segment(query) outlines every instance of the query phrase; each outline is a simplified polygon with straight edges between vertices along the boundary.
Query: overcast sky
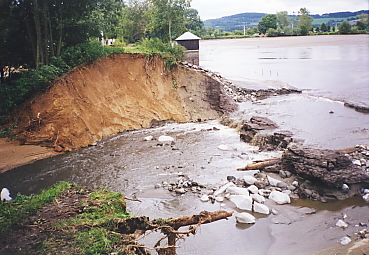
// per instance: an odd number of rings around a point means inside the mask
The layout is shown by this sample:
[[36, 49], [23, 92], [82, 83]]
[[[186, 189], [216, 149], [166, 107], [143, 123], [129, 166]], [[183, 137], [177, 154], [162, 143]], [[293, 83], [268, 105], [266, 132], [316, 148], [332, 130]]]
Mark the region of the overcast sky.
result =
[[274, 14], [279, 11], [288, 11], [290, 15], [298, 11], [301, 7], [305, 7], [309, 10], [311, 14], [322, 14], [331, 12], [354, 11], [365, 10], [369, 9], [369, 0], [334, 0], [330, 1], [318, 0], [192, 0], [191, 7], [197, 9], [202, 20], [224, 17], [240, 13], [251, 12]]

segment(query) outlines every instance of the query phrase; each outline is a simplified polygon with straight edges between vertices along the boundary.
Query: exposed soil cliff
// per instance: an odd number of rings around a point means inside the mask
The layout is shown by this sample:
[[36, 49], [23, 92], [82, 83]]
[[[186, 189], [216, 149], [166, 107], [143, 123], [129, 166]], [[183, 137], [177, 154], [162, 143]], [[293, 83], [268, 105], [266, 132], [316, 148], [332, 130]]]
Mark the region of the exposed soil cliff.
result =
[[153, 120], [167, 120], [171, 119], [180, 122], [201, 120], [218, 118], [223, 112], [235, 110], [235, 105], [224, 93], [222, 84], [200, 70], [196, 70], [180, 65], [174, 66], [170, 72], [166, 69], [163, 59], [157, 55], [147, 57], [141, 54], [113, 54], [103, 59], [76, 68], [66, 75], [55, 81], [46, 92], [38, 95], [20, 107], [14, 115], [14, 119], [18, 124], [20, 135], [19, 139], [25, 144], [40, 144], [54, 147], [58, 151], [71, 150], [91, 144], [103, 137], [127, 130], [148, 127]]

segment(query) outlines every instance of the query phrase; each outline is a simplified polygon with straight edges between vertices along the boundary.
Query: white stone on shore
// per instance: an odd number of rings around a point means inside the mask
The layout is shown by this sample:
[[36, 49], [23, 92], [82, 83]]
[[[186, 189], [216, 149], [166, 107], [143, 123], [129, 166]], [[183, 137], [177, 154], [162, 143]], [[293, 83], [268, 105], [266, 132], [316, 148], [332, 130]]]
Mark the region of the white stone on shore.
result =
[[359, 160], [355, 160], [352, 162], [354, 165], [361, 166], [361, 161]]
[[245, 195], [249, 196], [249, 190], [246, 188], [242, 188], [233, 186], [226, 188], [226, 192], [234, 195]]
[[201, 196], [200, 200], [203, 202], [208, 202], [210, 199], [208, 195], [205, 194]]
[[228, 182], [213, 193], [214, 197], [216, 197], [223, 193], [225, 191], [226, 191], [227, 188], [232, 187], [236, 187], [236, 185], [232, 182]]
[[1, 198], [0, 200], [2, 201], [6, 200], [4, 201], [11, 201], [12, 199], [10, 196], [10, 192], [7, 188], [3, 188], [1, 192], [0, 198]]
[[149, 141], [153, 140], [154, 137], [150, 135], [151, 136], [146, 136], [144, 139], [144, 141]]
[[235, 216], [238, 223], [250, 224], [254, 224], [256, 222], [256, 218], [252, 215], [248, 213], [244, 212], [243, 212], [241, 213], [240, 213]]
[[254, 183], [258, 180], [256, 178], [252, 176], [246, 175], [245, 177], [244, 175], [244, 180], [247, 185], [251, 185], [256, 184]]
[[265, 197], [262, 196], [258, 194], [252, 194], [250, 195], [253, 200], [259, 203], [264, 203], [266, 201]]
[[215, 198], [216, 201], [220, 203], [222, 203], [224, 201], [224, 197], [219, 196]]
[[270, 199], [274, 201], [279, 204], [282, 204], [291, 203], [290, 197], [288, 195], [278, 191], [272, 191], [269, 196], [269, 200]]
[[259, 189], [254, 185], [252, 185], [247, 188], [252, 194], [257, 194]]
[[252, 211], [252, 199], [250, 196], [240, 195], [230, 195], [228, 198], [230, 201], [234, 203], [237, 208], [241, 210], [245, 210]]
[[266, 205], [256, 202], [254, 202], [253, 207], [253, 211], [259, 213], [268, 215], [270, 214], [270, 210]]
[[345, 246], [346, 245], [350, 243], [351, 241], [352, 240], [348, 237], [346, 236], [340, 239], [340, 244]]
[[365, 200], [363, 201], [369, 202], [369, 194], [366, 194], [361, 197]]
[[228, 145], [222, 144], [223, 145], [219, 145], [218, 148], [219, 150], [226, 151], [231, 151], [234, 149]]
[[165, 143], [169, 143], [174, 141], [176, 139], [172, 138], [174, 137], [168, 136], [163, 135], [159, 137], [158, 140], [160, 142]]
[[299, 185], [298, 181], [293, 181], [292, 184], [293, 186], [298, 187]]
[[277, 187], [278, 183], [283, 182], [281, 181], [269, 176], [267, 176], [270, 186], [272, 186]]
[[340, 218], [336, 223], [336, 225], [337, 227], [346, 228], [348, 227], [348, 224], [342, 220]]

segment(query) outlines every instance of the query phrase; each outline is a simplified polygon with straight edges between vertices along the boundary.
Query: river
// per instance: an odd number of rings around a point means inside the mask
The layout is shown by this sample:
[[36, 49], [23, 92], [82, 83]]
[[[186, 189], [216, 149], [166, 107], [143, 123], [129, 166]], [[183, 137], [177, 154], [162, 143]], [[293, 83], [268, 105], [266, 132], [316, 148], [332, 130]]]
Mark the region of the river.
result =
[[[225, 182], [228, 174], [242, 179], [244, 173], [235, 171], [255, 159], [272, 157], [281, 152], [258, 153], [257, 148], [241, 142], [236, 130], [220, 125], [217, 120], [198, 123], [170, 124], [163, 127], [124, 132], [102, 140], [96, 145], [16, 168], [0, 175], [0, 187], [8, 187], [12, 193], [31, 194], [60, 181], [70, 181], [95, 188], [106, 187], [113, 191], [123, 192], [126, 196], [139, 198], [143, 202], [127, 201], [129, 211], [136, 215], [147, 215], [153, 218], [164, 218], [195, 214], [203, 210], [213, 211], [217, 210], [238, 211], [230, 202], [220, 203], [201, 202], [198, 194], [175, 195], [155, 185], [177, 179], [183, 173], [193, 180], [207, 186], [216, 188]], [[305, 90], [302, 94], [273, 97], [256, 103], [246, 102], [240, 104], [240, 110], [234, 116], [243, 117], [255, 115], [267, 116], [278, 123], [282, 129], [291, 130], [298, 139], [304, 140], [306, 144], [326, 148], [340, 148], [352, 146], [358, 143], [369, 143], [369, 124], [368, 115], [343, 106], [342, 101], [337, 101], [339, 95], [348, 95], [329, 88], [340, 87], [339, 91], [355, 91], [347, 87], [346, 78], [332, 80], [335, 84], [328, 84], [331, 80], [326, 78], [319, 84], [315, 75], [322, 78], [322, 65], [329, 78], [340, 62], [340, 70], [356, 70], [354, 61], [349, 64], [342, 60], [343, 50], [328, 50], [332, 55], [325, 57], [337, 63], [333, 66], [320, 64], [322, 57], [319, 53], [325, 46], [325, 40], [329, 40], [333, 49], [332, 37], [313, 37], [314, 43], [308, 43], [309, 37], [273, 38], [261, 38], [205, 41], [201, 41], [201, 66], [219, 72], [227, 78], [243, 86], [253, 80], [252, 84], [287, 84]], [[196, 235], [179, 242], [178, 254], [195, 255], [251, 254], [255, 255], [292, 254], [309, 254], [336, 245], [339, 239], [348, 234], [353, 236], [359, 222], [368, 222], [368, 206], [358, 197], [346, 201], [323, 203], [293, 198], [291, 205], [277, 205], [268, 200], [267, 205], [277, 210], [279, 214], [266, 216], [255, 214], [257, 221], [254, 225], [237, 224], [235, 217], [201, 226]], [[351, 51], [358, 61], [363, 53], [363, 66], [368, 59], [367, 37], [347, 36], [340, 46], [356, 44]], [[352, 81], [359, 87], [357, 97], [365, 96], [368, 82], [368, 68], [358, 70], [363, 74]], [[143, 141], [148, 134], [157, 137], [167, 135], [175, 137], [175, 151], [170, 145], [158, 146], [156, 141]], [[336, 220], [347, 214], [348, 229], [343, 230], [335, 226]], [[148, 246], [153, 246], [159, 237], [157, 233], [142, 240]], [[227, 145], [231, 150], [219, 150], [219, 145]], [[278, 82], [261, 82], [274, 79]], [[296, 57], [303, 54], [303, 58]]]

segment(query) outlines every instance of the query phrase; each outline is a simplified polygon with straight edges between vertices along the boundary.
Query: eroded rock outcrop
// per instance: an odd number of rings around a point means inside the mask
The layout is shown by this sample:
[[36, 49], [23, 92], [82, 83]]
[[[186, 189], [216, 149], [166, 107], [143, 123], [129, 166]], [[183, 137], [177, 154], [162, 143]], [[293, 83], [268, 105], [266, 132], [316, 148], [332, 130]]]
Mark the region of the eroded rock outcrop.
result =
[[343, 184], [357, 184], [361, 183], [369, 185], [369, 174], [361, 168], [353, 164], [351, 160], [343, 153], [337, 150], [319, 149], [315, 149], [295, 146], [291, 146], [285, 152], [279, 164], [282, 169], [287, 170], [315, 183], [321, 183], [326, 185], [329, 187], [341, 188]]

